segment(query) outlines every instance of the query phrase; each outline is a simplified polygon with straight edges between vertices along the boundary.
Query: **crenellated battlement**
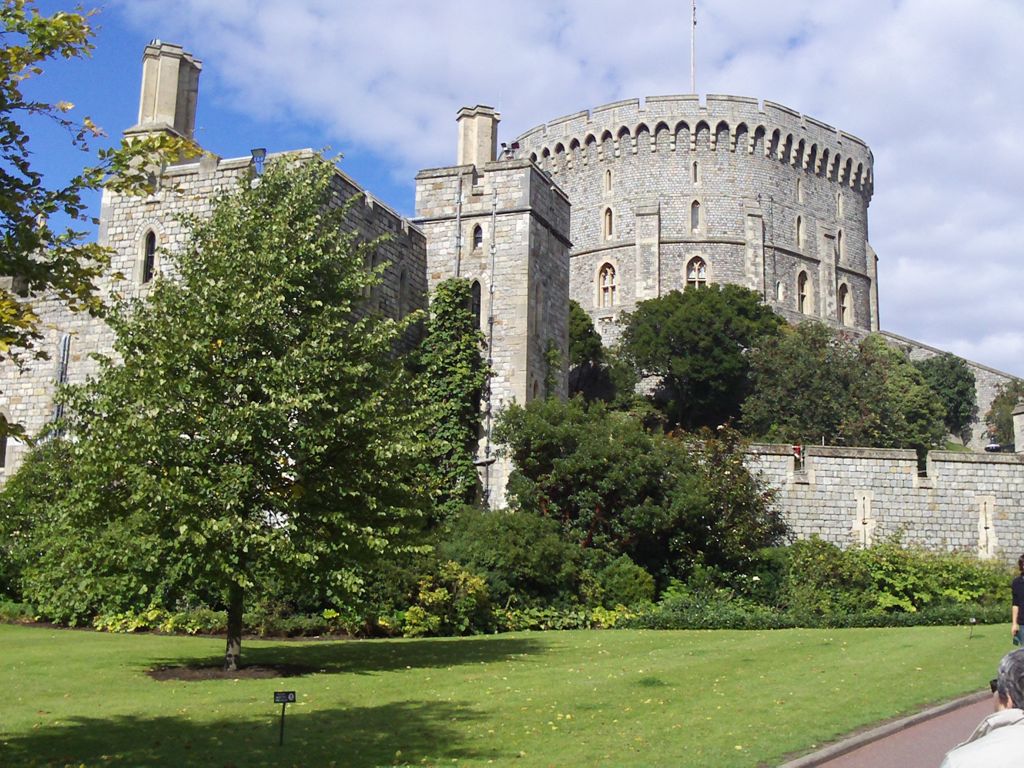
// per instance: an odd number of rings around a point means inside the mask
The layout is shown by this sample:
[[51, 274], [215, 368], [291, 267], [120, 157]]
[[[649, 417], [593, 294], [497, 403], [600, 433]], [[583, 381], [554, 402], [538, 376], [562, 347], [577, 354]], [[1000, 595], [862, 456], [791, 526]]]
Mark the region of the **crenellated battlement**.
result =
[[552, 164], [570, 169], [576, 164], [612, 160], [630, 152], [693, 152], [701, 150], [738, 152], [769, 158], [858, 191], [869, 201], [873, 191], [873, 156], [867, 145], [860, 138], [779, 104], [747, 97], [708, 94], [703, 104], [697, 95], [668, 95], [618, 101], [567, 115], [531, 129], [517, 138], [519, 157], [527, 157], [545, 167]]

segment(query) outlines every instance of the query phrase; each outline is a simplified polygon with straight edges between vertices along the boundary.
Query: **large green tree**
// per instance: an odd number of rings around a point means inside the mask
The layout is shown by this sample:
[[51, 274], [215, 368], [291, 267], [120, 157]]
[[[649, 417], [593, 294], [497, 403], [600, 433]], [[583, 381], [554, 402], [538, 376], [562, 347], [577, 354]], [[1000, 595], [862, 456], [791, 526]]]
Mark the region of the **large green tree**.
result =
[[735, 285], [717, 285], [706, 288], [671, 292], [661, 297], [642, 302], [628, 318], [621, 339], [621, 351], [640, 376], [659, 378], [661, 390], [655, 396], [671, 424], [688, 429], [701, 426], [717, 426], [739, 415], [740, 406], [749, 391], [749, 350], [764, 338], [776, 335], [783, 321], [761, 301], [759, 294]]
[[921, 372], [929, 386], [939, 397], [945, 409], [945, 424], [948, 431], [965, 443], [970, 439], [970, 427], [977, 417], [976, 383], [974, 374], [963, 359], [949, 353], [942, 354], [913, 362], [915, 367]]
[[[221, 594], [229, 614], [225, 668], [239, 664], [243, 607], [247, 591], [259, 589], [261, 575], [271, 573], [341, 598], [359, 587], [361, 565], [384, 556], [418, 528], [425, 508], [423, 427], [411, 380], [393, 350], [417, 314], [395, 321], [358, 310], [364, 289], [376, 278], [362, 269], [369, 245], [347, 230], [344, 211], [332, 205], [334, 166], [317, 159], [276, 162], [256, 183], [244, 177], [236, 188], [215, 199], [211, 217], [193, 221], [187, 247], [173, 258], [181, 279], [158, 280], [147, 302], [118, 307], [110, 317], [121, 365], [107, 360], [98, 379], [71, 391], [72, 483], [62, 505], [68, 526], [93, 545], [94, 561], [120, 567], [126, 554], [156, 566], [168, 563], [175, 579]], [[144, 531], [136, 549], [132, 537], [107, 535], [125, 529]], [[52, 553], [53, 568], [59, 568], [60, 553]]]
[[921, 453], [942, 444], [946, 432], [941, 401], [903, 351], [890, 346], [879, 335], [868, 336], [858, 344], [819, 323], [809, 322], [788, 330], [781, 337], [765, 339], [751, 355], [753, 391], [742, 405], [744, 431], [752, 435], [777, 441], [906, 448], [915, 448]]
[[1018, 402], [1024, 398], [1024, 379], [1014, 379], [998, 386], [996, 394], [986, 415], [985, 419], [991, 438], [999, 444], [1009, 444], [1014, 442], [1014, 436], [1012, 420], [1012, 412]]
[[[81, 228], [91, 222], [83, 194], [105, 185], [123, 192], [147, 188], [151, 168], [184, 152], [195, 153], [191, 143], [169, 135], [156, 135], [99, 152], [95, 162], [70, 180], [53, 183], [38, 170], [27, 125], [42, 127], [46, 120], [65, 132], [72, 146], [89, 151], [89, 141], [103, 134], [89, 118], [71, 119], [73, 105], [64, 101], [49, 103], [30, 98], [25, 92], [26, 85], [54, 61], [87, 57], [92, 50], [91, 13], [57, 11], [47, 16], [30, 0], [0, 0], [0, 238], [0, 363], [22, 364], [46, 353], [33, 345], [41, 338], [40, 319], [33, 305], [39, 293], [61, 299], [72, 309], [98, 313], [102, 307], [95, 283], [108, 261], [107, 250], [89, 240]], [[7, 434], [22, 434], [22, 429], [0, 415], [0, 438]]]
[[744, 468], [742, 448], [730, 429], [721, 429], [718, 435], [670, 435], [646, 430], [638, 416], [611, 410], [601, 402], [587, 405], [578, 397], [566, 402], [551, 400], [510, 407], [503, 413], [497, 435], [516, 465], [507, 489], [513, 506], [525, 514], [539, 514], [559, 521], [566, 536], [583, 550], [595, 550], [612, 558], [624, 554], [665, 583], [670, 576], [684, 577], [697, 562], [729, 569], [739, 567], [755, 549], [775, 542], [784, 530], [769, 491]]

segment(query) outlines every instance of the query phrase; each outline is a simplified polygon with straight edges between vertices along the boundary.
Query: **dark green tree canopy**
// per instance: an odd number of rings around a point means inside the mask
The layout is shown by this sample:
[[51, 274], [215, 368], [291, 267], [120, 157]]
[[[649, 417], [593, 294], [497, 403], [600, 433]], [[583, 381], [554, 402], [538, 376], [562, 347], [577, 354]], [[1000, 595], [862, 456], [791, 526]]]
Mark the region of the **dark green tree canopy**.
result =
[[760, 438], [793, 443], [823, 442], [836, 445], [914, 448], [922, 453], [942, 444], [945, 434], [942, 403], [904, 352], [887, 344], [880, 336], [871, 335], [858, 344], [817, 322], [808, 322], [788, 330], [777, 338], [766, 338], [751, 356], [753, 391], [742, 406], [742, 424], [747, 433]]
[[517, 466], [507, 488], [512, 505], [523, 514], [538, 514], [559, 521], [566, 536], [584, 550], [595, 550], [613, 558], [625, 554], [665, 583], [670, 576], [684, 576], [696, 562], [730, 569], [739, 566], [755, 549], [772, 543], [785, 531], [768, 490], [744, 468], [742, 447], [732, 429], [698, 436], [653, 434], [631, 413], [612, 411], [599, 401], [587, 407], [580, 397], [565, 403], [552, 400], [507, 408], [499, 424], [498, 436]]
[[598, 365], [604, 361], [604, 350], [601, 338], [597, 332], [590, 317], [575, 300], [571, 300], [569, 315], [569, 360], [570, 368], [587, 365]]
[[174, 259], [180, 279], [158, 280], [147, 301], [117, 307], [111, 317], [120, 364], [107, 362], [98, 378], [70, 393], [73, 483], [65, 504], [68, 523], [95, 546], [94, 559], [116, 564], [125, 553], [106, 547], [100, 534], [133, 520], [155, 536], [143, 539], [150, 556], [172, 566], [149, 577], [205, 584], [226, 598], [229, 620], [228, 664], [238, 663], [244, 591], [259, 589], [260, 575], [268, 571], [303, 580], [328, 594], [344, 595], [358, 589], [361, 564], [383, 555], [418, 529], [425, 507], [423, 427], [411, 380], [393, 349], [416, 313], [399, 322], [357, 311], [365, 288], [377, 278], [362, 268], [369, 245], [346, 229], [344, 211], [333, 204], [334, 167], [320, 159], [277, 162], [255, 183], [244, 177], [237, 188], [217, 198], [209, 220], [192, 220], [189, 244]]
[[717, 426], [739, 415], [740, 406], [749, 391], [749, 351], [764, 338], [776, 335], [784, 322], [761, 301], [759, 294], [735, 285], [716, 285], [706, 288], [671, 292], [661, 297], [640, 303], [634, 313], [628, 317], [621, 341], [623, 355], [641, 376], [658, 377], [662, 389], [657, 399], [667, 416], [670, 424], [690, 428], [702, 426]]
[[949, 353], [945, 353], [914, 362], [915, 367], [921, 372], [930, 388], [938, 395], [946, 411], [945, 424], [948, 432], [966, 443], [970, 436], [970, 427], [977, 417], [976, 383], [974, 374], [963, 359]]
[[1024, 380], [1014, 379], [1009, 382], [1000, 385], [985, 418], [986, 423], [991, 437], [995, 442], [1005, 445], [1014, 442], [1014, 436], [1012, 420], [1012, 413], [1018, 402], [1024, 398]]

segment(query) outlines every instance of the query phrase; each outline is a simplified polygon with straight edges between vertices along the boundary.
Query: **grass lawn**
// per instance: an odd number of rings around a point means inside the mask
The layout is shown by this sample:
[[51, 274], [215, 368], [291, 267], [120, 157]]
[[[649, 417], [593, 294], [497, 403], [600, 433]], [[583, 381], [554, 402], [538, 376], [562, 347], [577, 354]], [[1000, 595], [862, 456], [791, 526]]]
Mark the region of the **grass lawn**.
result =
[[[738, 631], [587, 631], [513, 634], [473, 638], [344, 642], [245, 641], [244, 662], [309, 665], [319, 673], [277, 680], [156, 682], [144, 674], [153, 665], [203, 663], [221, 655], [224, 643], [217, 639], [111, 634], [0, 625], [0, 765], [386, 766], [391, 765], [640, 766], [776, 766], [786, 754], [803, 751], [871, 723], [986, 687], [1008, 645], [1006, 626], [959, 628]], [[272, 704], [274, 690], [297, 690], [299, 703], [288, 708], [284, 747], [278, 747], [279, 706]]]

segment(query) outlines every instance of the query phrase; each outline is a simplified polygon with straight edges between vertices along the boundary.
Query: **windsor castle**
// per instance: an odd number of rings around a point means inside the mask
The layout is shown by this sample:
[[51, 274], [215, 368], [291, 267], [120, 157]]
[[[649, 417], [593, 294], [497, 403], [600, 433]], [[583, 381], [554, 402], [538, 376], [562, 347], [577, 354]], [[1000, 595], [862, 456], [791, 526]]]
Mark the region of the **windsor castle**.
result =
[[[363, 196], [348, 212], [351, 227], [367, 238], [389, 234], [370, 267], [384, 264], [383, 280], [366, 299], [375, 309], [395, 317], [426, 306], [435, 284], [455, 276], [469, 279], [492, 365], [491, 407], [567, 393], [567, 375], [548, 376], [549, 349], [568, 360], [568, 307], [572, 298], [588, 312], [606, 344], [617, 340], [621, 318], [646, 299], [714, 283], [732, 283], [754, 290], [778, 313], [792, 322], [813, 318], [856, 335], [879, 332], [917, 358], [941, 351], [880, 330], [877, 257], [869, 242], [868, 210], [874, 188], [873, 155], [863, 140], [779, 104], [743, 97], [682, 95], [620, 101], [568, 115], [539, 126], [498, 147], [498, 113], [483, 105], [458, 111], [456, 165], [422, 170], [416, 177], [416, 218], [402, 218], [339, 170], [335, 182], [340, 197]], [[902, 529], [907, 540], [942, 548], [975, 548], [982, 558], [1024, 549], [1024, 454], [931, 453], [926, 474], [918, 473], [914, 451], [825, 447], [810, 449], [799, 467], [786, 446], [752, 446], [749, 459], [777, 488], [788, 522], [798, 535], [818, 534], [840, 543], [870, 543], [871, 537]], [[143, 298], [158, 273], [173, 277], [173, 265], [161, 259], [185, 242], [180, 214], [208, 212], [215, 194], [253, 171], [253, 159], [206, 156], [165, 167], [152, 194], [139, 197], [103, 192], [98, 241], [112, 251], [111, 273], [127, 275], [115, 288]], [[22, 371], [0, 366], [0, 413], [36, 433], [54, 418], [53, 392], [60, 383], [81, 381], [97, 370], [91, 353], [111, 351], [113, 336], [103, 322], [41, 297], [36, 306], [51, 359], [35, 361]], [[125, 135], [170, 132], [192, 138], [202, 63], [178, 46], [155, 41], [145, 48], [138, 122]], [[482, 441], [480, 467], [492, 504], [500, 506], [509, 467]], [[1012, 376], [973, 362], [980, 414], [986, 412], [997, 387]], [[0, 448], [0, 484], [20, 465], [25, 448], [12, 440]], [[1024, 445], [1024, 412], [1015, 415], [1018, 450]], [[983, 446], [984, 424], [976, 423], [969, 446]]]

